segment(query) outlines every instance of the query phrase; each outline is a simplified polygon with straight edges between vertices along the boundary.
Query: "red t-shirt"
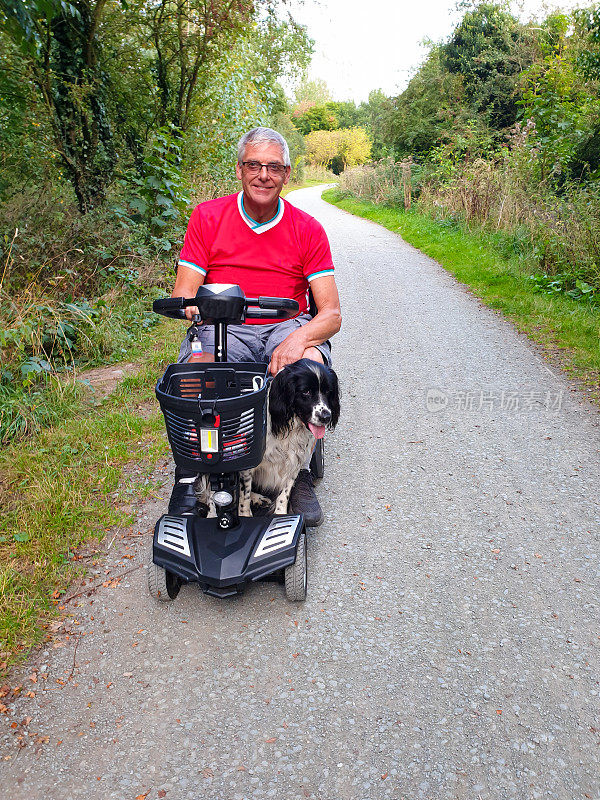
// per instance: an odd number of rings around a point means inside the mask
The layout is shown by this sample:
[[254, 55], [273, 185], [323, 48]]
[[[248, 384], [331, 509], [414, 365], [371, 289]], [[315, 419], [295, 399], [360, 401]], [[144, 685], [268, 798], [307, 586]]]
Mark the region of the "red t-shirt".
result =
[[[178, 263], [204, 274], [206, 284], [217, 283], [238, 284], [247, 297], [268, 296], [291, 298], [298, 301], [301, 314], [308, 310], [308, 283], [315, 278], [333, 274], [334, 270], [329, 244], [323, 227], [314, 218], [280, 198], [276, 217], [259, 225], [247, 215], [243, 207], [243, 192], [198, 204], [191, 216]], [[269, 323], [273, 320], [248, 320], [246, 324]]]

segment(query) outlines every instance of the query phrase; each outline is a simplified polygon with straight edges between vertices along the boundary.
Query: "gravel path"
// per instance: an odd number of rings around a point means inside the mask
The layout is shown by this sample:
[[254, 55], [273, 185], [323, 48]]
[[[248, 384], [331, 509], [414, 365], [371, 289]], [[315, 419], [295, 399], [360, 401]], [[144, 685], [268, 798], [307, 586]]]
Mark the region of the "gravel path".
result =
[[[267, 583], [253, 587], [241, 598], [219, 602], [185, 586], [175, 604], [160, 607], [147, 597], [143, 566], [69, 605], [72, 613], [47, 649], [36, 653], [23, 673], [21, 697], [10, 700], [0, 728], [0, 782], [5, 800], [156, 800], [241, 800], [313, 798], [317, 800], [512, 800], [600, 798], [598, 415], [511, 325], [479, 303], [435, 263], [386, 230], [322, 203], [318, 187], [291, 194], [289, 199], [321, 219], [331, 238], [344, 312], [344, 328], [334, 341], [334, 356], [343, 389], [343, 421], [327, 442], [327, 472], [319, 490], [327, 522], [309, 538], [309, 599], [301, 606], [287, 603], [279, 586]], [[137, 524], [114, 541], [108, 566], [113, 575], [144, 563], [150, 528], [163, 509], [170, 490], [170, 466], [164, 464], [156, 474], [166, 482], [161, 496], [141, 508]]]

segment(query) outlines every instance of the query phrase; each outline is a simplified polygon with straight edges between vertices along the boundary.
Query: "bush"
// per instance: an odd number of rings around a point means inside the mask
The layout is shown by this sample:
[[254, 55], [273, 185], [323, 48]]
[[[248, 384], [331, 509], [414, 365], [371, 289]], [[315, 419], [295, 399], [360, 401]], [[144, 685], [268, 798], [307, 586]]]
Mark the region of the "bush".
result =
[[[532, 181], [532, 165], [528, 153], [518, 145], [512, 149], [505, 148], [491, 159], [476, 158], [448, 169], [446, 165], [428, 163], [424, 168], [410, 161], [398, 163], [391, 159], [347, 170], [340, 176], [339, 189], [342, 194], [382, 205], [410, 207], [409, 189], [417, 200], [419, 210], [437, 219], [485, 230], [493, 246], [506, 255], [516, 257], [529, 269], [559, 278], [560, 290], [574, 299], [587, 299], [600, 288], [600, 188], [593, 185], [564, 184], [561, 195], [557, 196], [549, 187]], [[517, 132], [523, 140], [523, 130]]]
[[4, 235], [0, 271], [0, 442], [25, 435], [57, 418], [53, 408], [63, 408], [76, 397], [67, 370], [119, 359], [139, 336], [139, 331], [158, 320], [148, 310], [154, 286], [170, 283], [165, 274], [165, 268], [135, 229], [125, 225], [109, 210], [79, 214], [68, 197], [59, 192], [53, 196], [48, 192], [24, 194], [20, 199], [15, 195], [0, 208], [0, 229], [11, 232]]
[[393, 207], [397, 206], [410, 207], [413, 195], [419, 193], [422, 168], [410, 160], [402, 162], [396, 162], [391, 157], [372, 164], [354, 167], [344, 171], [340, 177], [339, 190], [344, 195], [356, 197], [362, 200]]

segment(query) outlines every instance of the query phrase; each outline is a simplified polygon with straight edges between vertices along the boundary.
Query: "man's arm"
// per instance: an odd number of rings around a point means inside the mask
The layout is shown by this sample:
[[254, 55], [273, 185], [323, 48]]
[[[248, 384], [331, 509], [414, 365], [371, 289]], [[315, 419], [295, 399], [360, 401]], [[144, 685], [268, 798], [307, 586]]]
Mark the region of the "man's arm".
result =
[[[184, 265], [180, 264], [177, 271], [176, 281], [172, 293], [171, 297], [179, 297], [190, 298], [195, 296], [199, 288], [204, 282], [205, 276], [200, 272]], [[185, 309], [186, 318], [191, 321], [194, 314], [198, 314], [198, 308], [194, 306]]]
[[339, 331], [341, 326], [341, 311], [337, 287], [333, 276], [325, 276], [320, 278], [315, 278], [310, 284], [317, 309], [317, 313], [313, 319], [305, 325], [291, 333], [273, 352], [270, 365], [270, 370], [273, 375], [287, 365], [305, 357], [311, 357], [306, 352], [310, 348], [322, 343]]

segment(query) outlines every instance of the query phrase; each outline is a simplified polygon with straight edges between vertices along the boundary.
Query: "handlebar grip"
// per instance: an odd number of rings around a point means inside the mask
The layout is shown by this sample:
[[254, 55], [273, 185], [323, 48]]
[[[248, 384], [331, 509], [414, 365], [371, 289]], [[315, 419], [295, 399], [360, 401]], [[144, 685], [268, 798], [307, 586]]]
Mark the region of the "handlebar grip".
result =
[[189, 306], [195, 305], [195, 299], [188, 299], [181, 297], [177, 298], [162, 298], [153, 301], [153, 311], [166, 317], [177, 319], [186, 319], [184, 309]]
[[246, 318], [255, 319], [265, 319], [282, 320], [282, 313], [274, 309], [263, 309], [255, 307], [256, 308], [248, 307], [246, 314]]
[[297, 301], [291, 299], [274, 297], [268, 297], [260, 296], [258, 299], [258, 306], [262, 309], [271, 309], [285, 311], [292, 311], [296, 314], [299, 310], [299, 305]]

